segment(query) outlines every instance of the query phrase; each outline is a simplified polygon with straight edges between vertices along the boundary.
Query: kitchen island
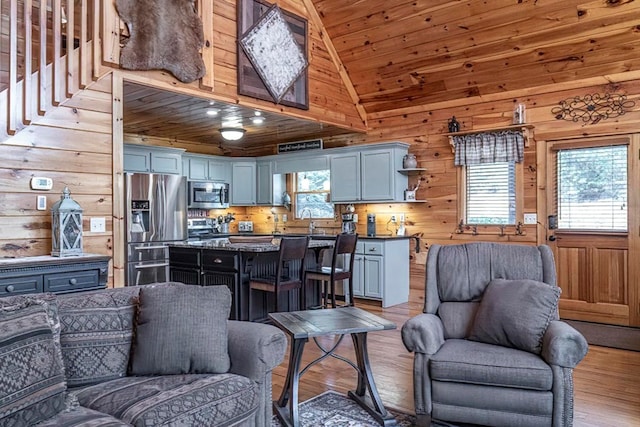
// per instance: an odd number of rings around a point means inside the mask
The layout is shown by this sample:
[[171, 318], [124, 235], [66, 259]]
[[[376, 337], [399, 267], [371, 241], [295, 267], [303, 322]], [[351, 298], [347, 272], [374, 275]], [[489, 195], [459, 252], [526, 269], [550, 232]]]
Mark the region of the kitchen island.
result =
[[[173, 244], [170, 247], [170, 280], [199, 285], [226, 285], [231, 289], [233, 300], [231, 318], [245, 320], [249, 319], [248, 306], [248, 282], [252, 271], [257, 274], [274, 274], [278, 248], [278, 244], [272, 244], [270, 240], [294, 235], [263, 235], [246, 233], [237, 235], [219, 235], [222, 238]], [[360, 236], [354, 260], [354, 297], [359, 298], [380, 301], [383, 307], [407, 302], [409, 294], [409, 249], [411, 238], [407, 236]], [[322, 249], [331, 248], [336, 236], [315, 234], [310, 242], [310, 250], [306, 260], [308, 268], [314, 267], [318, 262], [322, 262]], [[280, 306], [294, 309], [298, 307], [298, 291], [293, 291], [281, 297]], [[252, 318], [264, 318], [274, 303], [265, 298], [262, 305], [255, 303]], [[319, 305], [318, 297], [311, 284], [306, 284], [307, 306]], [[248, 241], [237, 243], [227, 243], [223, 238], [257, 240], [266, 238], [269, 243], [261, 243]]]
[[[207, 286], [224, 285], [228, 286], [232, 294], [231, 320], [249, 320], [248, 306], [249, 278], [252, 273], [260, 275], [274, 274], [277, 261], [279, 246], [276, 241], [266, 243], [258, 242], [224, 243], [217, 239], [170, 244], [169, 250], [170, 268], [170, 280], [190, 284]], [[314, 267], [321, 259], [321, 250], [334, 246], [331, 238], [319, 240], [310, 240], [309, 249], [305, 262], [308, 268]], [[298, 310], [299, 290], [293, 290], [280, 296], [279, 305], [286, 310]], [[265, 294], [261, 303], [253, 305], [251, 318], [265, 318], [274, 301], [268, 300], [274, 296]], [[316, 294], [310, 288], [307, 294], [307, 305], [318, 305]]]

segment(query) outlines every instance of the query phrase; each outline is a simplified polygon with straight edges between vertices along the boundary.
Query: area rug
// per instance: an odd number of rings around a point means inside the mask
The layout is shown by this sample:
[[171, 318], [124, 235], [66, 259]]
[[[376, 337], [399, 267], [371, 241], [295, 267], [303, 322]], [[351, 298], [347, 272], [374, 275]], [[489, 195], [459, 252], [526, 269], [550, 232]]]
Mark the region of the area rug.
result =
[[[331, 390], [319, 395], [300, 404], [300, 427], [359, 427], [380, 426], [377, 422], [362, 408], [354, 401], [344, 395]], [[399, 427], [410, 427], [415, 425], [415, 416], [403, 413], [387, 408], [387, 410], [393, 414], [397, 422]], [[279, 421], [275, 415], [272, 420], [271, 427], [282, 427]], [[447, 424], [439, 424], [433, 423], [431, 427], [447, 427]]]

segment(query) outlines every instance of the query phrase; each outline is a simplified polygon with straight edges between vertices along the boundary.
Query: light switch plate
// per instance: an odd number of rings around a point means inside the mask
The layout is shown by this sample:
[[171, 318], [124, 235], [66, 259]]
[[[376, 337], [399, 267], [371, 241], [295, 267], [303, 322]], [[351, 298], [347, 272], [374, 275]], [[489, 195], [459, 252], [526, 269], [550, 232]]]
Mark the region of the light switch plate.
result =
[[524, 216], [524, 224], [536, 224], [537, 222], [537, 214], [535, 213], [525, 213]]
[[102, 218], [91, 218], [90, 221], [90, 231], [93, 232], [105, 232], [106, 230], [106, 222], [104, 217]]
[[38, 196], [37, 197], [37, 202], [36, 209], [41, 211], [46, 210], [46, 206], [47, 202], [46, 196], [40, 195]]

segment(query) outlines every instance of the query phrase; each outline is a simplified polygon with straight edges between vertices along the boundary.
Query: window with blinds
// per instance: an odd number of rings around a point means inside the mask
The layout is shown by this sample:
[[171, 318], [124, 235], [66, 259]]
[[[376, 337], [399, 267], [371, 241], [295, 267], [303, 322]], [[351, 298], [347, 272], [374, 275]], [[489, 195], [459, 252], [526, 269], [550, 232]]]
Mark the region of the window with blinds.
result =
[[466, 203], [465, 208], [467, 224], [516, 224], [516, 191], [515, 166], [514, 162], [497, 162], [493, 163], [470, 165], [466, 165], [466, 186], [465, 190], [466, 196]]
[[557, 171], [556, 179], [558, 228], [572, 230], [588, 230], [627, 231], [627, 145], [613, 145], [609, 146], [563, 149], [557, 151]]

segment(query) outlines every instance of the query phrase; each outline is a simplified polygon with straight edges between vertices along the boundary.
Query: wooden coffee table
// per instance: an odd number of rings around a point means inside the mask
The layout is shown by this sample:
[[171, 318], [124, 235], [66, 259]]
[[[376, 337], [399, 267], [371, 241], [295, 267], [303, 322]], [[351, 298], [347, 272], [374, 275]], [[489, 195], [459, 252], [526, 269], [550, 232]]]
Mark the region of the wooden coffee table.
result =
[[[355, 391], [349, 391], [348, 396], [361, 406], [383, 426], [396, 426], [396, 419], [384, 408], [376, 387], [368, 357], [367, 344], [367, 332], [396, 329], [394, 323], [356, 307], [341, 307], [341, 308], [272, 313], [267, 316], [291, 338], [290, 354], [286, 380], [280, 398], [272, 404], [283, 425], [299, 427], [298, 391], [299, 379], [310, 367], [327, 357], [333, 357], [347, 363], [358, 372], [358, 383]], [[305, 343], [312, 337], [323, 354], [300, 370], [300, 364]], [[355, 348], [356, 363], [334, 353], [346, 334], [350, 334]], [[339, 339], [328, 349], [323, 348], [316, 338], [325, 335], [340, 335]], [[365, 396], [368, 390], [370, 396]]]

